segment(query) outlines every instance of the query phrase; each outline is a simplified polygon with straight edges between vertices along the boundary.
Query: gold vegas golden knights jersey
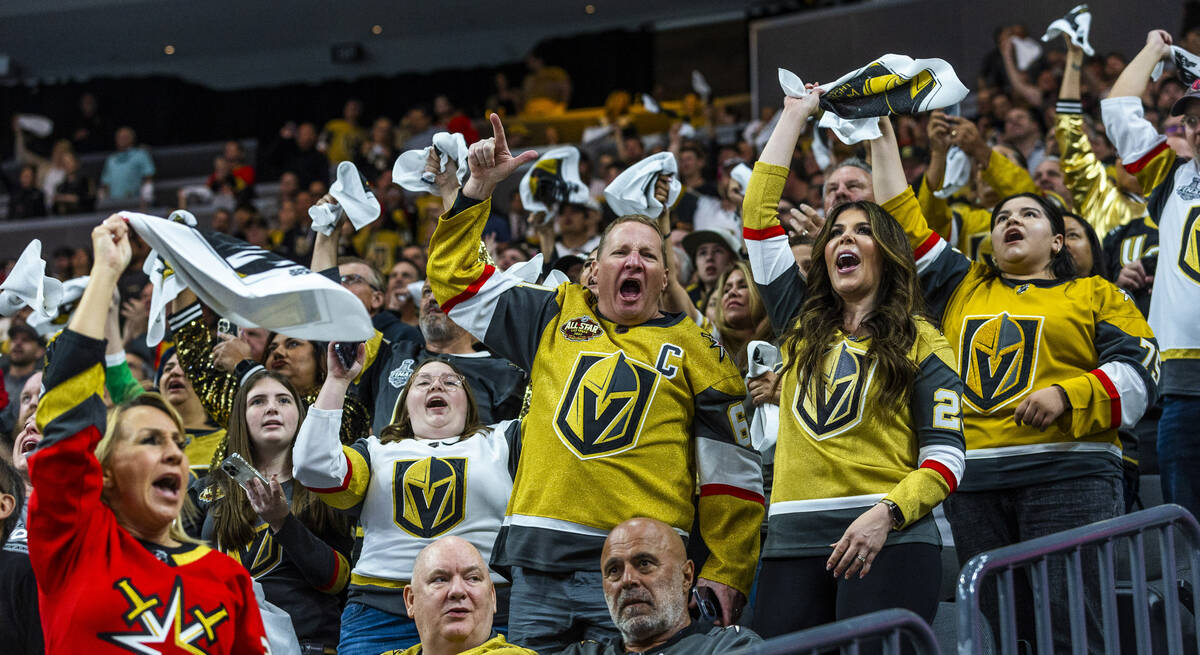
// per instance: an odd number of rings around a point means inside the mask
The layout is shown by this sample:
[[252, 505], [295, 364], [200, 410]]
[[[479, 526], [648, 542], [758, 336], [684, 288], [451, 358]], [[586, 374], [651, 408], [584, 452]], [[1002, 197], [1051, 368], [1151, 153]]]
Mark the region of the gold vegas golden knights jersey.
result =
[[626, 519], [643, 516], [661, 519], [686, 537], [691, 529], [698, 495], [700, 532], [712, 553], [699, 576], [748, 592], [757, 560], [763, 509], [760, 457], [749, 445], [749, 431], [742, 404], [746, 392], [739, 371], [718, 342], [682, 314], [667, 314], [630, 328], [612, 322], [599, 313], [592, 295], [578, 285], [564, 284], [555, 289], [524, 284], [478, 259], [477, 248], [491, 200], [476, 203], [460, 194], [453, 208], [440, 221], [430, 245], [430, 281], [437, 300], [450, 317], [494, 351], [529, 372], [532, 389], [529, 411], [523, 420], [520, 452], [511, 498], [493, 556], [495, 564], [551, 571], [595, 570], [607, 532]]
[[[971, 262], [929, 229], [910, 189], [882, 204], [909, 234], [930, 313], [941, 319], [941, 328], [956, 353], [963, 388], [963, 421], [967, 447], [967, 470], [962, 491], [1008, 488], [1087, 475], [1121, 475], [1121, 452], [1116, 429], [1134, 426], [1156, 394], [1159, 363], [1158, 346], [1147, 323], [1129, 297], [1099, 275], [1068, 280], [1009, 280], [989, 275], [986, 263]], [[1029, 393], [1054, 385], [1063, 388], [1071, 406], [1057, 422], [1043, 431], [1014, 421], [1014, 410]]]
[[[767, 539], [763, 557], [797, 557], [825, 555], [854, 519], [883, 498], [896, 503], [905, 517], [904, 526], [889, 533], [886, 543], [942, 543], [930, 511], [958, 486], [964, 467], [964, 445], [960, 415], [962, 383], [958, 378], [950, 345], [930, 323], [917, 318], [918, 335], [908, 355], [918, 369], [908, 398], [889, 407], [880, 404], [870, 338], [856, 339], [840, 333], [825, 355], [823, 378], [816, 393], [797, 379], [796, 369], [790, 369], [782, 376], [778, 435]], [[744, 200], [744, 234], [754, 279], [777, 335], [792, 326], [804, 302], [806, 289], [775, 212], [789, 169], [760, 162], [756, 164]]]

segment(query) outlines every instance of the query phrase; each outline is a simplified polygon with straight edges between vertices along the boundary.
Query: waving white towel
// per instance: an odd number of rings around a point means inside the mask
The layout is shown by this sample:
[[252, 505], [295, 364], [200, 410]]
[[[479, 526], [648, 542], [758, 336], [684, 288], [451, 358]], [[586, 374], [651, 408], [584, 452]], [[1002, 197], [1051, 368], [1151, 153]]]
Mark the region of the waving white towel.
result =
[[[1177, 46], [1172, 46], [1170, 59], [1175, 65], [1181, 80], [1186, 86], [1191, 86], [1192, 82], [1200, 77], [1200, 58]], [[1157, 81], [1161, 76], [1165, 66], [1165, 60], [1159, 60], [1152, 72], [1151, 79]]]
[[[144, 262], [143, 271], [148, 277], [152, 285], [152, 291], [146, 335], [146, 345], [152, 349], [159, 344], [165, 336], [166, 326], [166, 308], [186, 286], [175, 274], [174, 271], [158, 253], [152, 249]], [[185, 210], [175, 210], [168, 216], [168, 220], [196, 228], [198, 223], [193, 214]]]
[[35, 313], [49, 318], [57, 313], [63, 292], [63, 284], [56, 279], [44, 275], [46, 264], [41, 255], [41, 241], [35, 238], [25, 248], [5, 280], [0, 286], [0, 316], [12, 316], [25, 306], [31, 307]]
[[87, 275], [61, 283], [61, 294], [52, 314], [47, 315], [36, 311], [30, 316], [27, 322], [32, 327], [42, 336], [49, 336], [66, 327], [75, 307], [75, 303], [80, 299], [89, 279]]
[[[778, 415], [779, 405], [765, 403], [756, 407], [750, 430], [751, 444], [758, 452], [763, 452], [773, 447], [777, 439], [779, 423]], [[759, 340], [753, 340], [747, 346], [747, 355], [748, 368], [746, 376], [747, 381], [769, 372], [777, 371], [782, 361], [779, 349], [772, 344]]]
[[379, 217], [381, 209], [380, 204], [361, 176], [356, 166], [352, 162], [344, 161], [338, 165], [336, 179], [330, 189], [330, 194], [337, 202], [309, 207], [309, 215], [312, 220], [312, 228], [324, 235], [331, 235], [339, 218], [344, 214], [348, 217], [356, 230], [360, 229], [371, 223]]
[[1080, 4], [1072, 9], [1065, 17], [1054, 20], [1049, 26], [1041, 39], [1045, 43], [1062, 34], [1068, 35], [1073, 43], [1080, 48], [1089, 56], [1095, 56], [1094, 51], [1088, 40], [1090, 29], [1091, 15], [1087, 4]]
[[[881, 136], [875, 117], [897, 114], [912, 114], [950, 106], [961, 101], [967, 94], [967, 89], [959, 80], [953, 68], [943, 59], [932, 58], [915, 60], [905, 55], [885, 54], [867, 65], [846, 74], [831, 83], [821, 85], [825, 90], [819, 104], [826, 112], [819, 125], [833, 130], [840, 140], [849, 145]], [[803, 97], [806, 93], [800, 78], [789, 71], [780, 68], [779, 76], [781, 85], [788, 96]]]
[[646, 158], [626, 169], [605, 188], [604, 193], [608, 205], [617, 216], [640, 214], [657, 219], [665, 208], [654, 196], [655, 183], [659, 175], [671, 175], [670, 186], [668, 193], [667, 206], [673, 206], [679, 196], [682, 186], [677, 175], [677, 163], [673, 154], [669, 152], [661, 152]]
[[[878, 126], [878, 121], [873, 118], [850, 120], [844, 119], [827, 110], [818, 123], [819, 127], [832, 129], [840, 141], [849, 145], [863, 141], [878, 138], [882, 134]], [[780, 84], [786, 95], [798, 98], [807, 96], [809, 92], [800, 78], [792, 72], [779, 67], [778, 74]]]
[[[546, 151], [526, 172], [519, 183], [519, 191], [524, 209], [529, 212], [545, 212], [547, 220], [553, 218], [562, 203], [586, 205], [589, 200], [588, 187], [582, 183], [579, 173], [580, 153], [575, 146], [559, 146]], [[555, 197], [549, 206], [544, 203], [549, 197]]]
[[437, 150], [440, 161], [440, 170], [444, 172], [449, 160], [453, 159], [457, 166], [457, 174], [460, 184], [464, 184], [469, 171], [467, 161], [468, 147], [462, 134], [458, 133], [440, 132], [433, 135], [433, 145], [426, 148], [406, 151], [399, 156], [393, 167], [393, 182], [405, 189], [414, 192], [425, 192], [440, 196], [440, 191], [434, 184], [433, 176], [425, 173], [425, 166], [431, 148]]

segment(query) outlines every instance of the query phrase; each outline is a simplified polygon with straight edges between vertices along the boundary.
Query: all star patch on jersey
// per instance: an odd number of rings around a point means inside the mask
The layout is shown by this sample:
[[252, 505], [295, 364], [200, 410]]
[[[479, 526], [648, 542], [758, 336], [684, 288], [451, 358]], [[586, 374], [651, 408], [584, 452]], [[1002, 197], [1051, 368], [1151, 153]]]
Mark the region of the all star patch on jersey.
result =
[[583, 315], [566, 321], [560, 328], [560, 332], [568, 341], [579, 342], [588, 341], [596, 337], [601, 335], [603, 331], [599, 323], [590, 317]]

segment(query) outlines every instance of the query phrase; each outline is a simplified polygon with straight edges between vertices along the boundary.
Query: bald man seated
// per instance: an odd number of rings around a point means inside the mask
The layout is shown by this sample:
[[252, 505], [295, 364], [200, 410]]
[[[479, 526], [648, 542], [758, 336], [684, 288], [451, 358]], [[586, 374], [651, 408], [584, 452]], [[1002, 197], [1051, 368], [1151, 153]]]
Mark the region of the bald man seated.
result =
[[538, 655], [533, 651], [507, 643], [503, 635], [493, 632], [492, 627], [496, 604], [496, 596], [487, 565], [475, 547], [463, 538], [448, 536], [437, 540], [420, 551], [414, 563], [411, 583], [404, 588], [403, 594], [408, 616], [414, 620], [421, 642], [402, 652], [397, 649], [382, 655]]
[[613, 621], [622, 638], [606, 642], [584, 641], [568, 647], [561, 655], [623, 655], [627, 653], [640, 653], [701, 655], [730, 652], [762, 641], [758, 635], [740, 626], [716, 627], [710, 619], [691, 620], [688, 610], [688, 595], [694, 581], [694, 564], [687, 557], [684, 543], [680, 535], [663, 521], [647, 518], [634, 518], [620, 524], [609, 533], [602, 551], [601, 563], [605, 598]]

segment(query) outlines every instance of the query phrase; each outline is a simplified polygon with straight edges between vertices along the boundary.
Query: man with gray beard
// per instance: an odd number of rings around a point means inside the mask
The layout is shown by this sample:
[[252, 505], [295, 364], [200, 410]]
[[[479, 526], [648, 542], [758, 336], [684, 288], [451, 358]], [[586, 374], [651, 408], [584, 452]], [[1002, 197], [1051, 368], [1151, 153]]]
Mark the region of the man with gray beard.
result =
[[377, 435], [394, 420], [397, 401], [417, 364], [428, 358], [439, 358], [450, 362], [463, 373], [474, 394], [481, 421], [484, 425], [518, 417], [521, 409], [527, 380], [524, 371], [488, 351], [441, 310], [426, 282], [423, 288], [419, 308], [419, 327], [424, 339], [424, 344], [413, 341], [400, 341], [383, 344], [384, 351], [379, 357], [388, 357], [378, 368], [374, 408], [373, 431]]
[[602, 551], [601, 562], [605, 599], [614, 623], [622, 637], [607, 642], [585, 641], [569, 647], [559, 655], [623, 655], [627, 653], [640, 653], [702, 655], [732, 652], [762, 641], [754, 632], [740, 626], [716, 627], [707, 617], [693, 622], [688, 612], [688, 596], [695, 579], [694, 564], [687, 557], [683, 538], [664, 522], [648, 518], [634, 518], [620, 524], [609, 533]]

